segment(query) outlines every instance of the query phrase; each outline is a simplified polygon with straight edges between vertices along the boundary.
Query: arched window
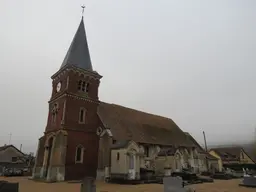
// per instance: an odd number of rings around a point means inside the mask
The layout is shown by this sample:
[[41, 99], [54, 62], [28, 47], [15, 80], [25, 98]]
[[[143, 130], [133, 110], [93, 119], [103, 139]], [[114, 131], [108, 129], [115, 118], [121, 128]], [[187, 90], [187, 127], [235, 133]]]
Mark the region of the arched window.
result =
[[81, 90], [82, 88], [82, 83], [81, 79], [78, 83], [78, 90]]
[[84, 150], [83, 146], [79, 145], [78, 147], [77, 145], [76, 152], [75, 162], [78, 163], [82, 163], [83, 162], [83, 158]]
[[80, 80], [78, 83], [78, 90], [84, 92], [88, 93], [89, 91], [89, 83], [88, 83], [85, 81]]
[[86, 109], [82, 108], [80, 108], [79, 117], [79, 123], [85, 123], [86, 121]]
[[149, 157], [149, 146], [144, 146], [144, 153], [146, 157]]
[[87, 83], [86, 86], [86, 91], [88, 94], [89, 90], [89, 83]]
[[82, 86], [82, 91], [85, 92], [86, 88], [86, 83], [87, 82], [83, 81]]

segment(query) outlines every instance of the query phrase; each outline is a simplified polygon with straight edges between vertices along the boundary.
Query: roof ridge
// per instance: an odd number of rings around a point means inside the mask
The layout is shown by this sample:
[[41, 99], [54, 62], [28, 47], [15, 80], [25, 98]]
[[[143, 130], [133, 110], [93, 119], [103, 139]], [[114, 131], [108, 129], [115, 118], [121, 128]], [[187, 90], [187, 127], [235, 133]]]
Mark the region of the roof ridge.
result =
[[119, 139], [128, 139], [128, 138], [140, 143], [148, 143], [160, 145], [167, 145], [188, 146], [195, 147], [196, 145], [190, 140], [173, 120], [169, 118], [154, 114], [117, 104], [100, 101], [100, 104], [98, 109], [98, 113], [103, 124], [110, 128], [114, 138]]
[[159, 117], [167, 119], [172, 121], [173, 123], [173, 120], [172, 119], [168, 117], [155, 114], [147, 112], [133, 108], [118, 104], [112, 103], [108, 103], [104, 102], [102, 103], [109, 104], [115, 106], [116, 106], [127, 109], [138, 112], [143, 113], [148, 115], [152, 115], [156, 117]]
[[10, 147], [12, 147], [21, 153], [24, 154], [24, 153], [12, 144], [7, 145], [1, 146], [0, 147], [0, 151], [5, 150]]

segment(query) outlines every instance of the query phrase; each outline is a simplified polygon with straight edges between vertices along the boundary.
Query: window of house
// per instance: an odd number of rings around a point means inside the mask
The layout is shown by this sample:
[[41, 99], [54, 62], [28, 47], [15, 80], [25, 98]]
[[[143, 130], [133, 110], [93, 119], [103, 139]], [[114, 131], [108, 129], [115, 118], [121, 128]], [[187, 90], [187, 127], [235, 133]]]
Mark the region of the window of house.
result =
[[121, 153], [117, 152], [117, 157], [116, 155], [117, 161], [120, 159], [120, 154]]
[[12, 162], [17, 162], [17, 157], [12, 157]]
[[76, 163], [82, 163], [83, 161], [83, 156], [84, 148], [82, 146], [78, 146], [76, 149], [76, 159], [75, 157]]
[[116, 142], [117, 141], [113, 139], [112, 142], [112, 144], [115, 144]]
[[148, 156], [149, 158], [149, 147], [147, 146], [144, 147], [144, 152], [147, 158]]

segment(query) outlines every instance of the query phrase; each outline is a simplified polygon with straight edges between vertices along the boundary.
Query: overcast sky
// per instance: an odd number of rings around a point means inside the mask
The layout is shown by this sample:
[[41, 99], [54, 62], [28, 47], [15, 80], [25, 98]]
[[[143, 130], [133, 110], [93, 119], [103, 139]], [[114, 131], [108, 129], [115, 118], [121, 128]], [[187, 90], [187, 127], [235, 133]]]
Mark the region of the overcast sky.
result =
[[0, 145], [9, 144], [9, 134], [12, 133], [11, 143], [18, 147], [23, 144], [23, 151], [36, 151], [38, 139], [44, 133], [48, 112], [48, 102], [50, 98], [52, 86], [50, 77], [58, 70], [79, 24], [81, 17], [81, 4], [87, 5], [84, 18], [93, 67], [103, 76], [100, 87], [99, 96], [102, 101], [118, 104], [171, 118], [177, 123], [182, 130], [190, 132], [199, 142], [203, 143], [202, 130], [206, 132], [208, 143], [215, 143], [238, 142], [253, 138], [256, 126], [256, 12], [256, 0], [250, 0], [156, 0], [24, 0], [0, 0], [0, 7], [0, 117]]

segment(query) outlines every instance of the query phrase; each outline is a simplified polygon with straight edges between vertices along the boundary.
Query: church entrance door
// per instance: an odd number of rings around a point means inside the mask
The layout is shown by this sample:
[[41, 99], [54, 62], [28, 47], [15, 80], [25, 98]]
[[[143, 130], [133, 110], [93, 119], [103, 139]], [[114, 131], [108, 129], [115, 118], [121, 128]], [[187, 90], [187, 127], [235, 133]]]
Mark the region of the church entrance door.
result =
[[134, 154], [130, 154], [129, 157], [129, 180], [134, 180], [136, 177], [136, 166], [135, 168], [136, 164], [135, 161], [136, 163], [136, 155]]

